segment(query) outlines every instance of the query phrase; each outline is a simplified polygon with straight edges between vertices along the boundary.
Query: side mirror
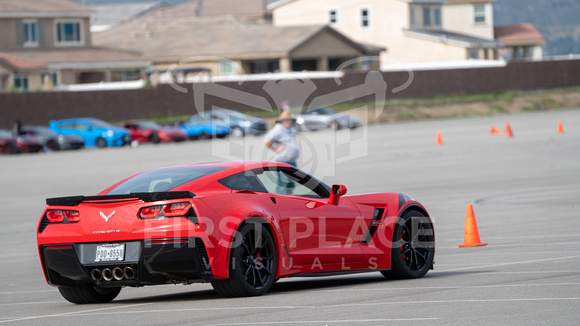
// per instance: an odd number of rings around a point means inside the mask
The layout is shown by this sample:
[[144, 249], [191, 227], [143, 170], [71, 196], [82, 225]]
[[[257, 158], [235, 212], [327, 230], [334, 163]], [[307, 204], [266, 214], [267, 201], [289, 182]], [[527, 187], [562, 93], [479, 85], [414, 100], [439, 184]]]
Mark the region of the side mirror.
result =
[[331, 205], [338, 205], [340, 197], [346, 194], [347, 190], [346, 186], [342, 185], [333, 185], [331, 189], [330, 198], [329, 196], [328, 204]]

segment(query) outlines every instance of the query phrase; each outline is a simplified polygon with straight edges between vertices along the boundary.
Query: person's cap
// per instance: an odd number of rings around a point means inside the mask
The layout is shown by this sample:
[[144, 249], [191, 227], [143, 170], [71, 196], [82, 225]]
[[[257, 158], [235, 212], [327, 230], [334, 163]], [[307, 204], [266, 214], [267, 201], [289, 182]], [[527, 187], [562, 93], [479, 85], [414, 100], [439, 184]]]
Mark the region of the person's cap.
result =
[[277, 121], [277, 122], [281, 122], [287, 120], [295, 120], [294, 116], [293, 118], [291, 112], [287, 110], [284, 110], [280, 115]]

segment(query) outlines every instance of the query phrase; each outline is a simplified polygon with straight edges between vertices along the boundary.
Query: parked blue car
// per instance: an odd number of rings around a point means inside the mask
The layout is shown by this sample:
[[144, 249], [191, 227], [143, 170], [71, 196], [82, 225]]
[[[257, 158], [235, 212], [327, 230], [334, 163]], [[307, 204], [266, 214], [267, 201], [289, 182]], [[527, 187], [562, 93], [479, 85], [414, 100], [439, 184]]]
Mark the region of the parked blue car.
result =
[[240, 112], [227, 109], [214, 109], [192, 116], [188, 121], [189, 124], [198, 124], [198, 121], [204, 121], [204, 123], [212, 125], [226, 126], [230, 128], [231, 132], [230, 133], [231, 137], [236, 138], [242, 137], [248, 134], [261, 135], [267, 131], [267, 124], [265, 120], [247, 115]]
[[197, 114], [181, 125], [181, 129], [186, 133], [187, 133], [190, 139], [207, 139], [215, 137], [218, 138], [223, 138], [230, 134], [230, 128], [226, 126], [217, 124], [211, 120], [205, 119]]
[[55, 132], [65, 135], [70, 135], [72, 134], [81, 136], [84, 139], [86, 147], [93, 147], [95, 146], [101, 148], [109, 146], [123, 146], [131, 142], [131, 136], [126, 129], [114, 126], [104, 121], [94, 118], [73, 118], [57, 121], [50, 121], [50, 129]]

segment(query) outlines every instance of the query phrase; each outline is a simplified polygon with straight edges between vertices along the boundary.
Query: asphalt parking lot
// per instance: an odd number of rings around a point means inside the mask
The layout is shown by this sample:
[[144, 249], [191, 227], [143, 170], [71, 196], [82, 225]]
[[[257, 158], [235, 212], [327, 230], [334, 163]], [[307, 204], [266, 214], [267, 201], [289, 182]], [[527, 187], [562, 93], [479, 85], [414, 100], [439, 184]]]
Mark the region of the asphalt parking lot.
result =
[[[47, 197], [94, 194], [120, 179], [147, 169], [187, 162], [232, 159], [268, 159], [259, 136], [236, 140], [199, 141], [176, 144], [146, 145], [134, 148], [89, 149], [78, 151], [0, 156], [0, 240], [0, 324], [17, 325], [139, 324], [150, 325], [426, 325], [578, 325], [580, 298], [580, 109], [572, 110], [462, 119], [375, 125], [352, 131], [306, 133], [302, 135], [303, 156], [299, 166], [328, 182], [346, 184], [350, 193], [397, 191], [407, 193], [424, 204], [434, 219], [437, 245], [435, 269], [420, 280], [386, 281], [378, 272], [334, 277], [283, 279], [264, 297], [224, 299], [216, 295], [209, 284], [177, 285], [124, 289], [116, 300], [109, 304], [93, 305], [73, 305], [64, 300], [56, 289], [46, 285], [39, 263], [34, 234]], [[463, 241], [466, 204], [473, 204], [481, 240], [490, 245], [474, 248], [457, 248]], [[489, 134], [490, 127], [504, 128], [506, 121], [510, 122], [515, 138]], [[435, 145], [437, 131], [441, 131], [443, 146]], [[564, 134], [557, 134], [558, 119], [563, 122]]]

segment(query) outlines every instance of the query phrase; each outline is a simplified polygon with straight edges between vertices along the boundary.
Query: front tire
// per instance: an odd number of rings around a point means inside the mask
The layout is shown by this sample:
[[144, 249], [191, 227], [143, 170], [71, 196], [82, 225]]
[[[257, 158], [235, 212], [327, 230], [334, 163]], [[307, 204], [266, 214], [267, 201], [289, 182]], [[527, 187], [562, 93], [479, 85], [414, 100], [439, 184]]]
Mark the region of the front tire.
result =
[[419, 278], [424, 276], [432, 266], [435, 252], [435, 239], [433, 226], [430, 219], [418, 211], [409, 211], [398, 219], [394, 232], [391, 254], [391, 270], [380, 272], [386, 277], [392, 279], [404, 279]]
[[221, 296], [230, 297], [258, 296], [267, 292], [274, 283], [277, 263], [275, 245], [273, 238], [263, 225], [258, 223], [249, 223], [242, 226], [235, 235], [234, 246], [231, 250], [230, 263], [229, 278], [225, 280], [212, 281], [212, 286]]
[[244, 136], [244, 132], [242, 128], [238, 127], [232, 127], [230, 133], [231, 137], [236, 138], [240, 138]]
[[98, 287], [92, 284], [80, 284], [82, 285], [70, 286], [59, 286], [58, 289], [62, 296], [68, 301], [72, 303], [79, 304], [102, 303], [110, 302], [115, 299], [121, 290], [121, 287], [116, 287], [108, 288]]
[[107, 147], [107, 142], [105, 138], [99, 137], [96, 141], [96, 146], [99, 148], [103, 148]]

